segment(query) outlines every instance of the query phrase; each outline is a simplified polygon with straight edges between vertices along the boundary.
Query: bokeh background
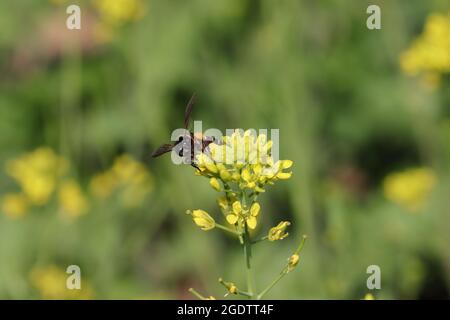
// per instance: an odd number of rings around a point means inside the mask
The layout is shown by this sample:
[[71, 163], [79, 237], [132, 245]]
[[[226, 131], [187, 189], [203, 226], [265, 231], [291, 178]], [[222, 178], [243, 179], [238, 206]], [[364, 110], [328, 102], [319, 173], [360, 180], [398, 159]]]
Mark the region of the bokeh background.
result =
[[[244, 262], [238, 242], [217, 231], [201, 232], [183, 212], [200, 207], [217, 216], [216, 191], [189, 166], [173, 166], [169, 156], [151, 160], [151, 150], [168, 141], [172, 130], [181, 126], [185, 104], [194, 90], [199, 97], [192, 118], [203, 121], [204, 127], [225, 128], [280, 128], [281, 158], [294, 160], [293, 178], [278, 184], [260, 197], [263, 218], [257, 233], [262, 235], [280, 220], [291, 220], [290, 236], [282, 242], [257, 244], [254, 250], [257, 289], [262, 289], [281, 269], [304, 233], [309, 236], [299, 267], [280, 282], [266, 298], [283, 299], [361, 299], [368, 292], [366, 268], [373, 264], [381, 266], [382, 289], [371, 292], [378, 299], [450, 298], [450, 205], [449, 198], [450, 142], [450, 4], [447, 0], [349, 1], [332, 0], [310, 1], [234, 0], [220, 1], [140, 0], [32, 1], [0, 1], [0, 299], [113, 299], [190, 299], [189, 286], [220, 299], [225, 292], [216, 280], [220, 276], [244, 285]], [[66, 267], [73, 264], [81, 266], [82, 291], [65, 290]], [[82, 12], [82, 29], [69, 31], [65, 26], [67, 5], [80, 4]], [[382, 29], [370, 31], [366, 26], [368, 4], [381, 6]]]

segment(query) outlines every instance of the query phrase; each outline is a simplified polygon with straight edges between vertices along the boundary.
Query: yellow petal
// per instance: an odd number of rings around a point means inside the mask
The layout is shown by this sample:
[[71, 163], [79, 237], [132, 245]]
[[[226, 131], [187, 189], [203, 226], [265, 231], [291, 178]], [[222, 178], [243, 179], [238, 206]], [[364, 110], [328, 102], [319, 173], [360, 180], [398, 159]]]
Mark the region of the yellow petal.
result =
[[275, 176], [278, 178], [284, 180], [284, 179], [288, 179], [292, 176], [292, 172], [280, 172]]
[[239, 217], [233, 214], [230, 214], [226, 216], [226, 219], [228, 223], [233, 225], [237, 222], [238, 218]]
[[251, 175], [248, 169], [246, 168], [242, 170], [241, 175], [242, 179], [246, 181], [247, 182], [249, 182], [251, 178]]
[[246, 220], [247, 224], [247, 226], [251, 229], [255, 229], [257, 224], [257, 220], [256, 217], [252, 216]]
[[234, 214], [238, 215], [240, 214], [242, 210], [241, 203], [239, 201], [235, 201], [232, 206]]
[[283, 169], [287, 169], [291, 167], [293, 165], [293, 161], [291, 160], [282, 160], [281, 165]]
[[253, 166], [253, 171], [256, 173], [254, 174], [260, 175], [262, 170], [262, 166], [259, 164], [257, 164]]
[[260, 211], [260, 207], [259, 203], [255, 202], [256, 203], [253, 203], [250, 209], [251, 216], [255, 216], [254, 217], [258, 216], [258, 215]]

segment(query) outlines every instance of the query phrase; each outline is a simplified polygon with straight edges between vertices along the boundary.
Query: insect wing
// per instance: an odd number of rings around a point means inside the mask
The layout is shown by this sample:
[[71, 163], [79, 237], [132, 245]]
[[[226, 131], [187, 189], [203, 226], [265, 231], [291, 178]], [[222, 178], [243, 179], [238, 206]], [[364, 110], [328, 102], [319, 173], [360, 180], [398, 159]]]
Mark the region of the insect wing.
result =
[[196, 99], [196, 94], [194, 93], [190, 99], [187, 105], [185, 110], [184, 123], [184, 128], [187, 129], [189, 125], [190, 116], [192, 112]]
[[171, 151], [174, 146], [175, 145], [169, 144], [163, 144], [152, 153], [152, 158], [157, 157], [163, 154]]

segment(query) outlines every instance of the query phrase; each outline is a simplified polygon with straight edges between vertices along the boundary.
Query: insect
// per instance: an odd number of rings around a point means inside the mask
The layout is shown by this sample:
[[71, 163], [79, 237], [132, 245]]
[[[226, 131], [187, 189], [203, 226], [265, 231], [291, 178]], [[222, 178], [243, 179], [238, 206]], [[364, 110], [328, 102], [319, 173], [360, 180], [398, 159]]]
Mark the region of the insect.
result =
[[[184, 162], [191, 164], [194, 168], [199, 169], [195, 163], [195, 150], [201, 150], [201, 152], [208, 152], [208, 145], [217, 140], [213, 137], [202, 136], [202, 133], [194, 133], [188, 130], [190, 122], [190, 117], [196, 100], [196, 96], [197, 95], [193, 94], [188, 103], [185, 110], [184, 119], [184, 127], [186, 133], [177, 138], [179, 139], [171, 144], [163, 144], [152, 153], [153, 158], [160, 156], [175, 149], [180, 157], [184, 158]], [[186, 150], [191, 152], [185, 152]]]

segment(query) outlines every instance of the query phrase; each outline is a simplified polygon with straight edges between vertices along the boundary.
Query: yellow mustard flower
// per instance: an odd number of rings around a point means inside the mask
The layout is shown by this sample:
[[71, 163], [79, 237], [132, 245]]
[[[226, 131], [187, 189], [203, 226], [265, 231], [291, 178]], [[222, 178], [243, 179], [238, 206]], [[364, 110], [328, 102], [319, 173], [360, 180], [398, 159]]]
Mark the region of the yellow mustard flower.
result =
[[227, 214], [226, 219], [228, 223], [233, 225], [239, 222], [240, 225], [243, 226], [245, 221], [247, 226], [251, 229], [255, 229], [257, 225], [257, 218], [260, 211], [260, 207], [259, 203], [255, 202], [248, 209], [246, 206], [242, 206], [239, 201], [235, 201], [232, 205], [232, 210]]
[[437, 178], [433, 170], [429, 168], [414, 168], [399, 172], [392, 173], [385, 178], [383, 184], [384, 193], [387, 198], [392, 201], [412, 212], [416, 212], [422, 209], [426, 203], [431, 192], [436, 183]]
[[59, 190], [59, 203], [62, 213], [72, 218], [77, 217], [86, 213], [89, 206], [88, 201], [82, 191], [81, 188], [77, 182], [73, 180], [69, 180], [62, 183]]
[[11, 217], [18, 217], [22, 216], [27, 213], [28, 207], [28, 203], [27, 199], [23, 194], [17, 193], [8, 193], [3, 196], [2, 201], [2, 211], [7, 215]]
[[[225, 191], [225, 196], [219, 197], [217, 202], [229, 223], [242, 231], [247, 225], [250, 230], [256, 228], [261, 205], [255, 200], [259, 193], [264, 193], [267, 185], [272, 185], [278, 180], [289, 179], [292, 175], [290, 169], [294, 162], [290, 160], [274, 160], [271, 153], [273, 142], [267, 139], [265, 134], [256, 135], [250, 130], [245, 131], [235, 130], [231, 135], [223, 137], [221, 142], [209, 144], [205, 152], [196, 155], [195, 163], [197, 167], [196, 174], [209, 178], [210, 184], [217, 191]], [[244, 203], [251, 203], [250, 207]]]
[[287, 227], [290, 225], [290, 222], [286, 221], [282, 221], [276, 226], [270, 229], [268, 233], [268, 240], [271, 241], [275, 241], [282, 240], [288, 236], [290, 234], [286, 232], [285, 232]]
[[191, 215], [195, 224], [203, 230], [208, 231], [214, 228], [215, 226], [215, 221], [206, 211], [199, 209], [191, 211], [189, 209], [186, 213]]
[[33, 269], [30, 275], [31, 283], [38, 291], [42, 299], [51, 300], [57, 299], [68, 300], [74, 300], [78, 299], [83, 300], [91, 299], [94, 297], [92, 287], [86, 280], [82, 280], [80, 289], [70, 289], [66, 287], [66, 282], [69, 275], [62, 269], [53, 265]]
[[31, 204], [36, 205], [42, 205], [48, 202], [56, 187], [57, 182], [68, 169], [68, 162], [63, 158], [57, 155], [49, 148], [45, 147], [41, 147], [16, 159], [9, 161], [6, 166], [6, 170], [7, 174], [17, 181], [25, 195]]
[[403, 52], [400, 58], [400, 64], [405, 73], [411, 75], [424, 74], [424, 82], [431, 86], [435, 86], [439, 84], [440, 75], [446, 73], [450, 73], [450, 10], [447, 14], [441, 13], [435, 13], [428, 16], [423, 32], [412, 44], [407, 50]]
[[[206, 149], [195, 157], [196, 174], [208, 178], [211, 186], [218, 191], [224, 191], [222, 195], [217, 198], [217, 203], [226, 220], [231, 227], [223, 225], [215, 221], [209, 214], [202, 210], [187, 211], [192, 215], [195, 224], [204, 230], [215, 228], [220, 229], [237, 237], [244, 250], [247, 273], [247, 291], [239, 290], [233, 282], [225, 282], [220, 277], [219, 281], [227, 290], [226, 296], [230, 294], [237, 294], [252, 298], [260, 299], [285, 275], [294, 269], [300, 261], [300, 252], [303, 247], [306, 237], [305, 235], [297, 250], [290, 257], [282, 270], [273, 282], [258, 294], [254, 290], [251, 272], [251, 246], [257, 242], [267, 240], [274, 241], [283, 239], [289, 234], [285, 232], [291, 222], [283, 221], [269, 231], [268, 235], [255, 240], [251, 231], [257, 227], [262, 206], [257, 201], [258, 196], [265, 191], [268, 185], [273, 185], [276, 181], [288, 179], [293, 175], [290, 169], [294, 162], [290, 160], [274, 160], [271, 151], [273, 144], [264, 134], [255, 135], [249, 130], [243, 132], [236, 130], [230, 135], [224, 137], [216, 143], [210, 143]], [[191, 288], [190, 292], [200, 299], [207, 299]]]
[[212, 143], [208, 146], [209, 152], [199, 154], [196, 159], [197, 165], [200, 170], [198, 174], [208, 177], [213, 177], [223, 181], [225, 183], [237, 183], [240, 189], [250, 189], [258, 193], [263, 193], [266, 185], [271, 185], [278, 180], [289, 179], [293, 173], [285, 170], [289, 169], [293, 163], [291, 160], [281, 160], [274, 162], [270, 152], [272, 145], [272, 141], [267, 141], [266, 135], [262, 134], [256, 137], [248, 130], [243, 133], [236, 131], [230, 136], [223, 137], [223, 144]]

